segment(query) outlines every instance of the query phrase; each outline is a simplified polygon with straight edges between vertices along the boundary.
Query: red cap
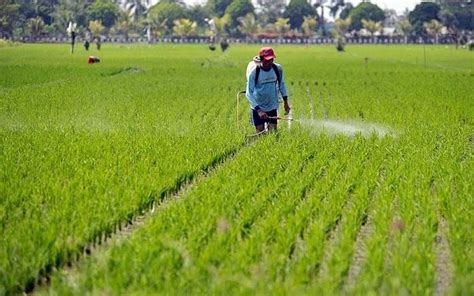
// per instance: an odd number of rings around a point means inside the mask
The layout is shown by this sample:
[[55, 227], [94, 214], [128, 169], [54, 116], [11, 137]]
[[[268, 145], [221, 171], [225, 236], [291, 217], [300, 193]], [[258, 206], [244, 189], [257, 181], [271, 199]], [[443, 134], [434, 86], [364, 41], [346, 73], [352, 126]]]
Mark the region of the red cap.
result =
[[272, 48], [270, 47], [262, 47], [259, 52], [259, 56], [263, 57], [266, 60], [275, 59], [276, 57]]

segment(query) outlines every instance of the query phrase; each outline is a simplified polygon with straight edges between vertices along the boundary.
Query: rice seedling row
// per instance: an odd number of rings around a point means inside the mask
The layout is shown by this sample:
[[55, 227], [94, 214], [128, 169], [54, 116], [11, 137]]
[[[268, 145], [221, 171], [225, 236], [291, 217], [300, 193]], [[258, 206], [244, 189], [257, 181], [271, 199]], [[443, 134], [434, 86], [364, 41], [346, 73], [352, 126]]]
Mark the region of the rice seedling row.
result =
[[[54, 294], [117, 293], [330, 293], [435, 293], [443, 276], [448, 279], [444, 292], [456, 294], [472, 293], [472, 230], [473, 160], [473, 104], [471, 90], [473, 75], [468, 53], [437, 47], [427, 48], [428, 67], [420, 63], [421, 47], [386, 47], [354, 46], [349, 54], [338, 54], [327, 47], [305, 47], [277, 46], [278, 61], [284, 65], [296, 121], [290, 126], [282, 122], [279, 133], [260, 138], [246, 146], [245, 136], [253, 132], [245, 123], [246, 111], [242, 111], [242, 122], [235, 122], [235, 93], [243, 88], [243, 70], [256, 49], [251, 46], [236, 46], [224, 54], [207, 52], [198, 46], [132, 46], [136, 55], [128, 56], [129, 48], [112, 47], [104, 50], [104, 63], [90, 68], [83, 60], [86, 53], [70, 56], [62, 46], [34, 45], [0, 49], [0, 53], [13, 56], [0, 70], [1, 194], [0, 214], [2, 233], [0, 264], [0, 293], [19, 292], [45, 274], [52, 275], [51, 285], [37, 292]], [[126, 239], [113, 243], [97, 255], [83, 258], [82, 249], [103, 239], [158, 201], [155, 213]], [[165, 194], [174, 191], [201, 172], [216, 167], [210, 175], [197, 181], [177, 199], [163, 199]], [[440, 235], [447, 243], [449, 256], [443, 256], [436, 241]], [[79, 265], [71, 271], [61, 269], [65, 262], [79, 259]], [[359, 236], [367, 220], [371, 232]], [[361, 244], [365, 258], [355, 260]], [[359, 271], [350, 275], [353, 264], [359, 264]]]

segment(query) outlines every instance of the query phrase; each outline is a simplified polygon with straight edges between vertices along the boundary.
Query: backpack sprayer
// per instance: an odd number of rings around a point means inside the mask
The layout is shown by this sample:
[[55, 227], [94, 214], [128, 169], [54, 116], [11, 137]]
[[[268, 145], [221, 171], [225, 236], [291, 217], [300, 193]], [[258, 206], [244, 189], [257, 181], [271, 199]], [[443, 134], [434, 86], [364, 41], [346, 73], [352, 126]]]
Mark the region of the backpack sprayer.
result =
[[[255, 57], [248, 63], [246, 71], [246, 76], [248, 80], [251, 72], [255, 69], [255, 75], [254, 77], [255, 85], [257, 85], [260, 72], [262, 67], [260, 62], [262, 62], [261, 57], [265, 55], [264, 51], [268, 51], [268, 53], [274, 56], [273, 50], [270, 48], [262, 48], [260, 51], [260, 55]], [[247, 94], [245, 90], [238, 92], [236, 96], [236, 104], [237, 102], [236, 113], [237, 125], [240, 125], [240, 96], [243, 94]], [[271, 67], [274, 72], [276, 76], [276, 83], [280, 84], [282, 77], [281, 69], [276, 65], [272, 63]], [[267, 119], [278, 120], [285, 120], [290, 122], [293, 121], [290, 113], [289, 116], [284, 118], [276, 116], [271, 116]], [[258, 135], [268, 130], [265, 125], [265, 130], [262, 132], [255, 134]]]

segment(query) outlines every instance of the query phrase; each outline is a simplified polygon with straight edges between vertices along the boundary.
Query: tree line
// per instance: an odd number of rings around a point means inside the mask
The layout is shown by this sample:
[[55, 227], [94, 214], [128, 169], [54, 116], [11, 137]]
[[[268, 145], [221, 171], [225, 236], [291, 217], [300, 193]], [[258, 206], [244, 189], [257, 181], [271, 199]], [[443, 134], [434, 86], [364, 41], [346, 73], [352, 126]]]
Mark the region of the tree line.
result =
[[447, 35], [458, 42], [470, 35], [474, 29], [473, 13], [474, 7], [471, 0], [442, 0], [420, 3], [411, 11], [407, 11], [402, 15], [397, 15], [395, 11], [388, 9], [384, 10], [369, 1], [364, 1], [355, 7], [350, 1], [338, 0], [261, 0], [209, 0], [203, 5], [186, 5], [182, 0], [161, 0], [155, 3], [149, 0], [16, 0], [0, 0], [0, 37], [9, 38], [29, 37], [33, 40], [38, 37], [65, 36], [73, 23], [77, 34], [94, 38], [102, 36], [119, 36], [125, 40], [141, 37], [151, 39], [167, 36], [178, 36], [184, 38], [192, 36], [208, 36], [216, 39], [231, 37], [252, 39], [263, 36], [272, 37], [300, 36], [307, 37], [321, 36], [339, 38], [364, 32], [374, 35], [384, 35], [386, 26], [393, 26], [398, 34], [408, 38], [432, 36], [438, 41], [439, 34]]

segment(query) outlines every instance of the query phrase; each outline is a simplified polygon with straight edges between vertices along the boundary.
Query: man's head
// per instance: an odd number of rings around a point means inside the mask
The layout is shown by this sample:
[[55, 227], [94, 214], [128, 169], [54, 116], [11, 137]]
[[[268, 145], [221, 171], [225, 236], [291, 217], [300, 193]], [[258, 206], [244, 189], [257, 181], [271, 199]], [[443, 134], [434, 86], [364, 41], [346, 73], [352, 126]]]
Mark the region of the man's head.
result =
[[276, 57], [272, 48], [270, 47], [264, 47], [260, 49], [259, 54], [260, 59], [262, 63], [262, 67], [267, 70], [268, 69], [272, 67], [273, 61]]

